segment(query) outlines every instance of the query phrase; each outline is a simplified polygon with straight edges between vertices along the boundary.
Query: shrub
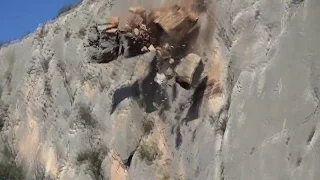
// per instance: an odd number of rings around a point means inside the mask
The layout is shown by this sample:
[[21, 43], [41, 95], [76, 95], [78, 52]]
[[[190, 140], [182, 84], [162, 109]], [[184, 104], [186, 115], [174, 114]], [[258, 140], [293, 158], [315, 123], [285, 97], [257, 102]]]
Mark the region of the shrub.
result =
[[57, 17], [58, 17], [63, 14], [71, 10], [72, 8], [73, 10], [73, 5], [71, 4], [67, 5], [66, 5], [61, 8], [58, 12]]
[[71, 33], [68, 29], [65, 34], [64, 40], [67, 41], [69, 40], [72, 34]]
[[5, 122], [8, 118], [8, 113], [9, 105], [4, 103], [1, 99], [0, 102], [0, 132], [4, 126]]
[[1, 41], [0, 42], [0, 48], [6, 44], [9, 42]]
[[0, 163], [0, 178], [4, 179], [17, 180], [21, 180], [25, 179], [25, 173], [22, 166], [18, 164], [14, 161], [15, 157], [15, 155], [11, 149], [6, 145], [3, 152], [4, 158]]
[[151, 164], [153, 161], [162, 156], [162, 153], [158, 147], [155, 143], [147, 144], [147, 142], [142, 142], [141, 147], [140, 145], [139, 151], [140, 159], [143, 160], [145, 159], [148, 164]]
[[101, 150], [89, 150], [79, 153], [77, 157], [77, 162], [81, 164], [87, 162], [89, 166], [90, 171], [91, 170], [95, 177], [95, 179], [101, 179], [102, 174], [101, 171], [101, 166], [102, 162], [105, 157], [107, 153], [107, 150], [103, 149], [99, 149]]
[[22, 40], [25, 36], [26, 37], [30, 34], [32, 33], [29, 31], [28, 31], [24, 33], [21, 38]]
[[45, 180], [46, 178], [45, 167], [40, 164], [38, 165], [37, 166], [36, 171], [34, 175], [35, 176], [35, 180]]
[[82, 1], [83, 0], [79, 0], [79, 1], [74, 2], [76, 3], [65, 5], [63, 7], [62, 6], [58, 12], [57, 16], [55, 17], [58, 17], [63, 14], [68, 12], [78, 6]]
[[41, 39], [45, 37], [46, 36], [48, 32], [45, 28], [45, 26], [43, 26], [40, 28], [40, 32], [38, 34], [39, 38], [41, 38]]
[[24, 176], [25, 176], [23, 170], [22, 166], [17, 165], [16, 163], [3, 162], [1, 163], [0, 164], [0, 177], [5, 179], [12, 180], [21, 180], [25, 179]]
[[145, 119], [142, 123], [144, 133], [147, 134], [149, 134], [152, 130], [154, 126], [154, 123], [152, 121], [148, 120]]
[[86, 33], [86, 29], [84, 28], [80, 28], [80, 29], [78, 33], [80, 38], [83, 39], [85, 37]]
[[80, 124], [81, 124], [86, 127], [89, 128], [93, 128], [95, 127], [97, 122], [95, 118], [94, 118], [92, 114], [92, 110], [88, 105], [81, 103], [79, 103], [78, 106], [78, 112], [79, 120]]
[[54, 30], [55, 34], [57, 34], [61, 31], [61, 27], [58, 25], [56, 26], [55, 26]]

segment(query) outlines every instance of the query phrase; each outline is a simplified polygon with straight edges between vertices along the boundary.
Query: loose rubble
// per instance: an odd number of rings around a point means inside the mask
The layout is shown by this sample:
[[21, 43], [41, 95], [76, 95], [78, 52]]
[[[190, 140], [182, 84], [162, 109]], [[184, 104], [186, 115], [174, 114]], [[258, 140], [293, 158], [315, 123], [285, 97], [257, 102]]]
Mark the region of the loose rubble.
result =
[[[119, 17], [109, 17], [104, 24], [96, 24], [95, 27], [90, 27], [88, 37], [91, 62], [98, 63], [107, 63], [121, 57], [127, 58], [139, 55], [151, 51], [156, 51], [158, 63], [158, 72], [170, 78], [176, 75], [178, 81], [189, 84], [190, 86], [193, 73], [201, 59], [198, 55], [194, 54], [187, 55], [187, 43], [184, 39], [197, 28], [198, 15], [190, 10], [185, 9], [177, 5], [172, 5], [174, 6], [163, 7], [148, 11], [140, 7], [132, 7], [128, 10], [131, 14], [124, 26], [119, 27]], [[181, 61], [181, 64], [174, 63]]]

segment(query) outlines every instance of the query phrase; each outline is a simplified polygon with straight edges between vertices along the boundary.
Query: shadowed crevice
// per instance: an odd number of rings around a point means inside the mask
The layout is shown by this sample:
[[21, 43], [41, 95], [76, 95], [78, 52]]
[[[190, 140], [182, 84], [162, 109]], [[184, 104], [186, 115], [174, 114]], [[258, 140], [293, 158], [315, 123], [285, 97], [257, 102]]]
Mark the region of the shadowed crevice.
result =
[[175, 145], [176, 149], [179, 149], [182, 143], [182, 136], [180, 130], [180, 125], [178, 125], [177, 129], [176, 127], [176, 132]]
[[111, 111], [111, 115], [115, 111], [118, 105], [124, 100], [128, 98], [132, 97], [137, 101], [140, 106], [144, 108], [146, 113], [150, 113], [159, 110], [163, 111], [170, 109], [169, 99], [167, 91], [154, 81], [157, 71], [157, 67], [156, 69], [157, 61], [155, 57], [150, 65], [149, 73], [146, 78], [141, 81], [141, 85], [137, 80], [133, 85], [129, 86], [122, 87], [116, 90], [113, 96], [113, 101]]
[[188, 112], [186, 116], [183, 120], [186, 124], [187, 123], [193, 120], [198, 118], [199, 116], [199, 112], [202, 101], [207, 85], [208, 78], [206, 77], [205, 77], [198, 86], [195, 91], [192, 97], [192, 104], [188, 111]]
[[120, 34], [119, 39], [120, 48], [120, 52], [119, 55], [123, 54], [126, 58], [134, 57], [140, 55], [144, 53], [141, 49], [143, 48], [144, 44], [143, 45], [143, 40], [140, 38], [135, 37], [129, 34]]
[[183, 88], [187, 90], [190, 90], [191, 87], [189, 83], [182, 81], [178, 78], [176, 78], [176, 82]]
[[157, 67], [157, 62], [156, 58], [154, 58], [150, 65], [149, 73], [147, 77], [143, 80], [141, 85], [142, 97], [142, 101], [147, 113], [150, 113], [156, 110], [157, 110], [153, 103], [154, 102], [156, 101], [156, 96], [161, 90], [161, 89], [160, 85], [155, 82], [154, 79], [156, 75], [157, 70], [156, 65]]
[[154, 80], [157, 73], [157, 60], [158, 59], [154, 58], [150, 65], [150, 68], [148, 76], [142, 81], [141, 86], [141, 100], [145, 109], [146, 112], [149, 113], [156, 111], [160, 107], [165, 108], [162, 110], [166, 110], [170, 108], [168, 95], [165, 89], [164, 89], [157, 83]]
[[128, 158], [124, 163], [127, 168], [128, 168], [132, 165], [131, 164], [135, 151], [133, 151]]
[[313, 127], [308, 137], [307, 143], [309, 146], [316, 132], [316, 127]]
[[116, 90], [113, 96], [112, 108], [110, 113], [113, 114], [113, 113], [116, 109], [119, 104], [124, 100], [131, 97], [138, 98], [140, 94], [139, 89], [139, 84], [137, 80], [133, 85], [129, 86], [127, 86], [120, 88]]
[[172, 94], [173, 98], [172, 96], [172, 101], [175, 101], [177, 97], [178, 93], [178, 88], [176, 84], [174, 84], [172, 88]]
[[200, 62], [195, 70], [192, 78], [191, 85], [192, 87], [196, 86], [199, 81], [204, 70], [204, 64], [201, 60]]

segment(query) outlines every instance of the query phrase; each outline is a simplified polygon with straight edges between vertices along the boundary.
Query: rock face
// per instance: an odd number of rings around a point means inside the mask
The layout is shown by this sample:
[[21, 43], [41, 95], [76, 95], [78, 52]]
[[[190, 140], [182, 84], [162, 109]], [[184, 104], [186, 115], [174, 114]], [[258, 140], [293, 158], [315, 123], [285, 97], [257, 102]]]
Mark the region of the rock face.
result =
[[[80, 5], [69, 13], [41, 26], [32, 34], [18, 42], [2, 46], [0, 52], [0, 88], [1, 92], [0, 117], [0, 176], [10, 179], [58, 179], [62, 180], [135, 179], [139, 180], [160, 179], [166, 180], [185, 179], [244, 180], [271, 179], [275, 180], [292, 179], [320, 179], [318, 150], [319, 142], [319, 100], [320, 48], [319, 0], [271, 0], [267, 1], [251, 0], [196, 1], [192, 0], [156, 1], [145, 0], [139, 1], [142, 7], [148, 8], [176, 2], [186, 8], [195, 8], [199, 15], [197, 36], [188, 39], [190, 52], [177, 51], [174, 59], [160, 64], [155, 50], [132, 57], [126, 57], [111, 61], [105, 60], [113, 56], [108, 49], [110, 40], [116, 36], [104, 23], [108, 17], [121, 15], [122, 5], [130, 6], [138, 5], [125, 0], [110, 1], [100, 0], [84, 0]], [[187, 89], [166, 71], [183, 65], [180, 56], [186, 57], [190, 53], [196, 53], [201, 59], [196, 68], [191, 67], [186, 81], [192, 85]], [[98, 63], [88, 63], [95, 57]]]

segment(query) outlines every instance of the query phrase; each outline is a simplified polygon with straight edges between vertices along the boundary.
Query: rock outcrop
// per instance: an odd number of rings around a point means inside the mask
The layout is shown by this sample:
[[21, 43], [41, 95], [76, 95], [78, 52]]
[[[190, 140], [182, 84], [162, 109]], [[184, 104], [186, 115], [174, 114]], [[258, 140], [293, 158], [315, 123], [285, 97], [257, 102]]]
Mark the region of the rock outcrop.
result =
[[[142, 0], [137, 4], [128, 0], [84, 0], [79, 6], [55, 20], [42, 25], [33, 33], [19, 41], [1, 47], [0, 52], [0, 136], [0, 175], [8, 179], [58, 179], [62, 180], [135, 179], [200, 179], [228, 180], [247, 179], [319, 179], [318, 139], [319, 121], [319, 90], [320, 58], [319, 15], [320, 0], [272, 0], [268, 1], [250, 0], [228, 0], [220, 1], [188, 0], [158, 1]], [[147, 10], [175, 5], [191, 13], [188, 17], [197, 16], [197, 28], [182, 38], [178, 36], [176, 26], [164, 31], [179, 39], [179, 43], [169, 42], [167, 38], [161, 39], [162, 43], [138, 47], [130, 43], [132, 34], [123, 33], [121, 20], [129, 18], [130, 7], [140, 7]], [[135, 37], [141, 35], [140, 27], [129, 24]], [[131, 12], [143, 17], [145, 13], [143, 9], [135, 8]], [[135, 46], [139, 53], [130, 51]], [[160, 26], [163, 20], [158, 19]]]

